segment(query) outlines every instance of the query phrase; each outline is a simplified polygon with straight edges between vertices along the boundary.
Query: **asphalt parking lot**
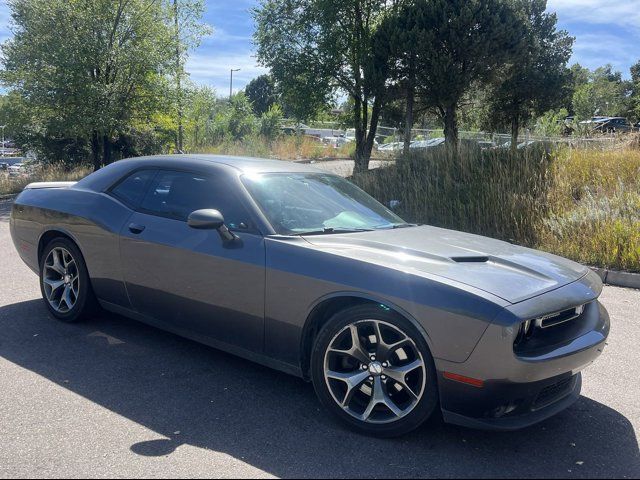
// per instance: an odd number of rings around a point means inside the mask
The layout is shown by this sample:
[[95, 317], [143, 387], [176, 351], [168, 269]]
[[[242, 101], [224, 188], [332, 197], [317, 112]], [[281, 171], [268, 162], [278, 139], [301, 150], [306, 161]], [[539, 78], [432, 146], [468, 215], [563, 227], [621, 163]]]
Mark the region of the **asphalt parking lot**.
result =
[[640, 291], [607, 287], [602, 298], [614, 322], [609, 344], [600, 360], [585, 372], [583, 396], [572, 408], [537, 426], [515, 433], [490, 433], [443, 425], [437, 418], [409, 436], [393, 440], [377, 440], [348, 432], [321, 411], [311, 386], [302, 381], [129, 320], [108, 314], [79, 325], [60, 324], [49, 318], [41, 300], [36, 276], [21, 263], [11, 243], [8, 228], [9, 202], [0, 202], [0, 249], [4, 254], [0, 263], [2, 286], [0, 290], [0, 477], [347, 477], [370, 478], [421, 477], [589, 477], [640, 478], [640, 457], [637, 435], [640, 430], [640, 348]]

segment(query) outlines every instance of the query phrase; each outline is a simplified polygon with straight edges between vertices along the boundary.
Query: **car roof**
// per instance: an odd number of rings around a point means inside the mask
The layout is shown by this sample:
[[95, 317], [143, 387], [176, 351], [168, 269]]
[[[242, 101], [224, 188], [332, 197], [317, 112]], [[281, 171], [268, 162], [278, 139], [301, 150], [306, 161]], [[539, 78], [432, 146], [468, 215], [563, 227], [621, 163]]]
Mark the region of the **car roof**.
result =
[[294, 173], [318, 173], [329, 174], [329, 172], [317, 169], [305, 164], [297, 162], [247, 157], [239, 157], [220, 155], [191, 154], [193, 155], [162, 155], [131, 158], [115, 162], [93, 173], [77, 183], [75, 188], [85, 188], [96, 191], [103, 191], [131, 171], [147, 168], [178, 169], [196, 169], [201, 171], [212, 170], [225, 170], [231, 174]]
[[253, 157], [242, 157], [219, 155], [191, 154], [189, 155], [164, 155], [141, 157], [126, 160], [142, 164], [147, 163], [161, 163], [165, 166], [183, 167], [188, 164], [196, 165], [200, 166], [208, 163], [226, 166], [243, 173], [294, 172], [318, 172], [318, 170], [308, 165], [297, 162]]

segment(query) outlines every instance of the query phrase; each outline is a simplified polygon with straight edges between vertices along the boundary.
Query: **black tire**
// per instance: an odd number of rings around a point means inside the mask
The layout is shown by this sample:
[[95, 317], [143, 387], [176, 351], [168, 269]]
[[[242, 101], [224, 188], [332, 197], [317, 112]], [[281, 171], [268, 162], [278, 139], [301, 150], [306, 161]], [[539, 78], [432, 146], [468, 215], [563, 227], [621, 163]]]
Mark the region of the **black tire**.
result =
[[[315, 391], [323, 406], [349, 427], [363, 434], [385, 438], [401, 436], [417, 428], [430, 418], [438, 404], [439, 398], [436, 374], [433, 358], [424, 337], [410, 321], [394, 312], [372, 304], [351, 307], [335, 314], [322, 328], [315, 341], [311, 358], [311, 375]], [[325, 354], [338, 334], [351, 325], [360, 325], [366, 321], [376, 321], [385, 323], [398, 329], [410, 339], [421, 355], [424, 365], [424, 388], [422, 396], [409, 413], [388, 423], [369, 423], [355, 417], [338, 404], [328, 385], [329, 381], [325, 377]], [[384, 389], [388, 389], [385, 382]]]
[[[54, 239], [47, 244], [43, 251], [40, 261], [40, 287], [44, 303], [52, 316], [61, 321], [68, 323], [74, 323], [79, 322], [96, 314], [99, 309], [97, 300], [93, 292], [85, 261], [79, 249], [75, 243], [66, 237], [60, 237]], [[78, 294], [74, 296], [75, 300], [73, 307], [65, 311], [56, 310], [47, 297], [44, 280], [45, 276], [46, 261], [53, 250], [61, 248], [66, 250], [71, 256], [75, 262], [75, 268], [79, 281], [77, 290]]]

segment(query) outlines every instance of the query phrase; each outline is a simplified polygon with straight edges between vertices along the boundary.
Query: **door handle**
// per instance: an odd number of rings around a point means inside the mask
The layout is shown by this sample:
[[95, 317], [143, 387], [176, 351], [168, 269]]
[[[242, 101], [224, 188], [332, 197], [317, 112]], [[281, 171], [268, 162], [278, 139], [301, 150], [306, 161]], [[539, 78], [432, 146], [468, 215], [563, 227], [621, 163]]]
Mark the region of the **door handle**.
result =
[[131, 232], [135, 234], [139, 234], [143, 232], [145, 230], [145, 226], [136, 224], [135, 223], [131, 223], [128, 227], [130, 231]]

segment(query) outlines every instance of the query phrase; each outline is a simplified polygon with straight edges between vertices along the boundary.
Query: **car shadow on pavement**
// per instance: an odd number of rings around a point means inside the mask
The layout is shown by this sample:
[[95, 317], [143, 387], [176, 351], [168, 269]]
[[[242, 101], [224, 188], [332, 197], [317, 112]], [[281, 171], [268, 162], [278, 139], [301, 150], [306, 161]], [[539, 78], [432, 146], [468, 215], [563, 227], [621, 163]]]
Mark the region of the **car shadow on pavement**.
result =
[[310, 385], [298, 379], [118, 316], [106, 314], [82, 324], [68, 325], [50, 319], [40, 299], [0, 307], [0, 356], [155, 432], [163, 438], [127, 445], [134, 453], [149, 457], [170, 455], [177, 447], [186, 444], [224, 453], [278, 477], [482, 477], [635, 477], [640, 475], [640, 452], [632, 424], [617, 411], [585, 397], [568, 410], [538, 425], [519, 432], [497, 433], [477, 431], [446, 425], [436, 418], [408, 436], [391, 440], [379, 440], [352, 433], [333, 421], [321, 408]]

